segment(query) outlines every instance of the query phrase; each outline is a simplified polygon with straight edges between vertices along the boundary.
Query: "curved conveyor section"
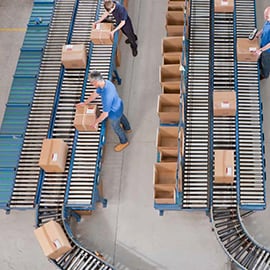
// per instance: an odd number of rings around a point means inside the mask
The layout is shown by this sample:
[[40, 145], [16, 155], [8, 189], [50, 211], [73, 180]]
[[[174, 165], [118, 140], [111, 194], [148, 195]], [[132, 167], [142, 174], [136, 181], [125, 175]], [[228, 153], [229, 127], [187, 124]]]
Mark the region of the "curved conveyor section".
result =
[[[240, 208], [248, 210], [261, 209], [265, 209], [265, 201], [264, 186], [265, 182], [264, 163], [264, 155], [262, 127], [261, 103], [258, 82], [258, 72], [257, 63], [245, 62], [237, 62], [236, 57], [236, 46], [237, 38], [242, 37], [247, 38], [248, 34], [255, 28], [254, 7], [254, 1], [235, 1], [235, 13], [233, 17], [225, 14], [215, 14], [215, 38], [214, 36], [215, 61], [214, 84], [217, 88], [219, 84], [223, 87], [235, 88], [237, 97], [237, 114], [235, 120], [235, 128], [233, 128], [234, 120], [230, 119], [219, 121], [214, 120], [214, 128], [213, 132], [214, 142], [214, 147], [235, 148], [235, 160], [236, 176], [232, 185], [213, 185], [213, 204], [211, 210], [211, 217], [214, 229], [217, 235], [219, 241], [230, 258], [234, 263], [242, 269], [269, 269], [270, 265], [270, 251], [263, 247], [252, 238], [246, 230], [242, 222], [242, 218], [240, 214]], [[218, 76], [216, 68], [222, 55], [227, 55], [227, 60], [223, 59], [222, 70], [222, 75]], [[251, 19], [247, 21], [243, 19], [248, 17]], [[222, 45], [222, 40], [226, 43]], [[235, 75], [232, 74], [234, 70]]]

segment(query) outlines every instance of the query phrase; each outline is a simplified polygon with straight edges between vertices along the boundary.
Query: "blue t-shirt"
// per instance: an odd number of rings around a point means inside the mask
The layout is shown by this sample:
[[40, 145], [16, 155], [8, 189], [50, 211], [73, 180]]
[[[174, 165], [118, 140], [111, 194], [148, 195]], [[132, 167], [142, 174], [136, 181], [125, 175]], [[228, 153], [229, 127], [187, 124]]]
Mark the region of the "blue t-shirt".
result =
[[[270, 43], [270, 22], [268, 21], [266, 21], [263, 27], [263, 29], [261, 37], [261, 42], [260, 47], [263, 47], [269, 43]], [[265, 50], [268, 52], [270, 52], [270, 49], [267, 49], [269, 50]]]
[[123, 6], [116, 2], [114, 2], [116, 6], [115, 7], [115, 8], [112, 13], [116, 21], [117, 26], [122, 20], [124, 20], [126, 21], [128, 19], [128, 15], [127, 11], [124, 6]]
[[117, 91], [114, 85], [111, 81], [107, 80], [105, 80], [105, 84], [104, 88], [97, 88], [96, 91], [101, 97], [103, 108], [103, 112], [107, 112], [110, 119], [115, 119], [120, 117], [123, 113], [123, 103], [120, 97], [119, 96]]

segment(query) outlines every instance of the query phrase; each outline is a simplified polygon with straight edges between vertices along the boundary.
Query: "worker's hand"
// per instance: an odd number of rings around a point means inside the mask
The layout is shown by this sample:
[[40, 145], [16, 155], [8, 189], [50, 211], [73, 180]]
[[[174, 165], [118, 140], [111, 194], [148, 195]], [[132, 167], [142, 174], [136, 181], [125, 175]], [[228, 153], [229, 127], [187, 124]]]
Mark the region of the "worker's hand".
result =
[[94, 122], [94, 123], [90, 125], [90, 128], [93, 129], [97, 129], [98, 127], [98, 122]]
[[254, 52], [259, 56], [261, 55], [262, 51], [259, 49]]
[[79, 102], [81, 103], [77, 103], [76, 106], [77, 107], [81, 107], [87, 104], [83, 103], [85, 102]]

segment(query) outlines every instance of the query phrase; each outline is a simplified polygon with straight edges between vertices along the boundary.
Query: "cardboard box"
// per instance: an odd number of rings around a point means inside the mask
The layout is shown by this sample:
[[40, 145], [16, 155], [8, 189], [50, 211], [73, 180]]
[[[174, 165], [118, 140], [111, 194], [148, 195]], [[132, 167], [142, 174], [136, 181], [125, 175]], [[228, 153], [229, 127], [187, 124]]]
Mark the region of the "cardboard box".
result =
[[166, 65], [177, 64], [179, 65], [180, 64], [180, 60], [182, 57], [182, 53], [180, 52], [178, 53], [167, 53], [163, 54], [162, 63], [162, 65]]
[[258, 39], [249, 40], [248, 38], [238, 38], [237, 41], [237, 61], [240, 62], [257, 62], [259, 56], [255, 53], [254, 52], [255, 50], [260, 48]]
[[86, 68], [87, 62], [87, 58], [85, 45], [84, 44], [80, 44], [74, 45], [70, 44], [68, 45], [64, 45], [62, 48], [62, 52], [61, 61], [65, 68], [68, 69], [82, 69]]
[[44, 139], [43, 141], [39, 162], [39, 166], [46, 172], [63, 172], [65, 171], [65, 167], [68, 149], [68, 145], [61, 139]]
[[166, 25], [165, 27], [167, 32], [167, 36], [183, 36], [184, 32], [184, 26], [182, 25]]
[[163, 162], [161, 163], [155, 163], [154, 168], [154, 185], [156, 186], [171, 187], [175, 187], [176, 183], [176, 177], [177, 163], [171, 162]]
[[167, 186], [155, 185], [154, 188], [154, 199], [155, 203], [160, 204], [174, 204], [176, 203], [175, 186], [176, 185]]
[[234, 11], [234, 0], [215, 0], [215, 12], [228, 13], [233, 13]]
[[73, 123], [75, 127], [78, 131], [96, 131], [98, 130], [91, 127], [91, 126], [99, 116], [100, 112], [97, 105], [95, 104], [91, 104], [82, 106], [76, 108], [75, 118], [74, 119], [74, 123]]
[[166, 16], [166, 24], [167, 26], [172, 25], [184, 25], [184, 12], [174, 11], [167, 11]]
[[167, 94], [180, 94], [180, 81], [179, 84], [175, 84], [165, 83], [162, 84], [162, 93]]
[[168, 11], [184, 11], [185, 3], [184, 1], [168, 1]]
[[169, 85], [174, 86], [174, 90], [176, 87], [180, 88], [180, 77], [181, 79], [180, 65], [176, 64], [171, 64], [173, 65], [162, 65], [160, 66], [159, 79], [161, 86], [162, 87], [166, 85], [167, 86]]
[[159, 116], [160, 120], [161, 123], [165, 123], [167, 124], [174, 123], [178, 123], [179, 121], [179, 111], [180, 95], [178, 94], [162, 94], [158, 96], [157, 112]]
[[67, 252], [72, 249], [72, 248], [67, 237], [60, 224], [55, 221], [51, 221], [34, 230], [34, 233], [43, 251], [46, 256], [52, 259], [56, 259], [58, 258]]
[[178, 137], [179, 135], [178, 128], [177, 126], [169, 127], [163, 126], [165, 127], [159, 127], [159, 129], [157, 131], [156, 142], [156, 146], [158, 150], [158, 151], [167, 150], [171, 150], [178, 149]]
[[235, 116], [236, 112], [236, 95], [235, 91], [215, 91], [213, 92], [214, 110], [214, 116]]
[[113, 28], [113, 24], [111, 23], [99, 23], [96, 25], [96, 29], [92, 29], [90, 38], [91, 40], [94, 44], [107, 45], [112, 45], [113, 43], [112, 39], [111, 41], [111, 36], [110, 34]]
[[184, 154], [184, 139], [185, 141], [184, 134], [184, 129], [185, 128], [181, 127], [179, 133], [180, 148], [180, 154], [183, 158]]
[[234, 150], [216, 150], [214, 151], [215, 155], [215, 173], [214, 182], [217, 183], [225, 183], [232, 184], [234, 180]]
[[162, 55], [171, 53], [175, 54], [176, 53], [181, 53], [182, 51], [183, 38], [181, 37], [166, 37], [162, 39], [161, 46], [161, 51]]
[[115, 59], [116, 67], [120, 67], [121, 63], [121, 54], [120, 49], [118, 46], [116, 50]]
[[162, 149], [160, 152], [160, 162], [177, 162], [178, 156], [178, 149]]

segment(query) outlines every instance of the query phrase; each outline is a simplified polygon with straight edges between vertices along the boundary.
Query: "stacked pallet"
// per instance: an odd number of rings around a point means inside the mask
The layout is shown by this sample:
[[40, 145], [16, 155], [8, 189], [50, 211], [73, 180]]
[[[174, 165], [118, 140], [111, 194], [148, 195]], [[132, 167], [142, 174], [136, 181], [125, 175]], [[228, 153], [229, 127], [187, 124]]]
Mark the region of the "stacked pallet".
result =
[[158, 128], [156, 140], [157, 153], [157, 162], [154, 166], [154, 194], [155, 208], [164, 209], [172, 205], [176, 205], [178, 196], [181, 192], [182, 182], [182, 176], [181, 167], [178, 166], [183, 154], [184, 129], [182, 125], [184, 121], [184, 91], [180, 89], [183, 82], [183, 64], [185, 56], [183, 45], [187, 36], [186, 31], [188, 9], [188, 1], [178, 0], [169, 0], [166, 18], [166, 26], [167, 36], [163, 38], [161, 43], [162, 63], [159, 70], [159, 77], [162, 93], [158, 97], [157, 111], [160, 119], [160, 127]]

